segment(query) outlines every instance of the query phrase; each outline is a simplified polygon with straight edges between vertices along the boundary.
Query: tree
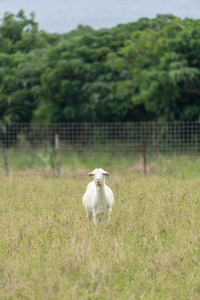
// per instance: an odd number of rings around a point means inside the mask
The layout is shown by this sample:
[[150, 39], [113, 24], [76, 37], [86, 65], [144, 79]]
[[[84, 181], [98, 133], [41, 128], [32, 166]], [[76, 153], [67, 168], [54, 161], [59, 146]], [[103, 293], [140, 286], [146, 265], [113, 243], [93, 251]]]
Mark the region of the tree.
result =
[[27, 20], [22, 10], [16, 15], [5, 13], [0, 29], [0, 118], [9, 115], [12, 121], [44, 121], [48, 122], [75, 121], [140, 121], [144, 120], [187, 121], [199, 120], [200, 108], [199, 102], [200, 68], [200, 56], [199, 52], [200, 42], [200, 20], [180, 19], [171, 15], [159, 15], [153, 19], [144, 18], [136, 22], [117, 26], [111, 29], [94, 30], [87, 26], [81, 26], [69, 33], [61, 35], [47, 33], [39, 31], [33, 15]]

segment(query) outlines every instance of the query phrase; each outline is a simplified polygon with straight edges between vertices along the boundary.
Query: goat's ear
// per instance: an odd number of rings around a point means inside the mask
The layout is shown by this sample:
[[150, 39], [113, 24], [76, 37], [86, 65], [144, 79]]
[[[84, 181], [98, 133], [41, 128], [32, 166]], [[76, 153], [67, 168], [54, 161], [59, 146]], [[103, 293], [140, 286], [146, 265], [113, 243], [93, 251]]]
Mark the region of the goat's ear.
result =
[[94, 174], [95, 173], [91, 172], [86, 175], [88, 176], [94, 176]]
[[110, 174], [110, 173], [106, 171], [102, 173], [104, 174], [102, 175], [106, 175], [109, 176]]

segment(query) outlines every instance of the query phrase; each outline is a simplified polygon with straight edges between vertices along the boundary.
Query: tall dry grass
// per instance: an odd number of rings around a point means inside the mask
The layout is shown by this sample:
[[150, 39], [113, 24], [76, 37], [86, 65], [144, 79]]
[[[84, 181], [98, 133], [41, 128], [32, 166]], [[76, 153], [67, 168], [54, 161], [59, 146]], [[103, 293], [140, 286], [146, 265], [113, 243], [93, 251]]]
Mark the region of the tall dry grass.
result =
[[200, 299], [200, 196], [199, 179], [186, 179], [172, 177], [162, 178], [155, 174], [146, 178], [129, 171], [115, 171], [107, 182], [114, 192], [115, 202], [110, 224], [102, 224], [96, 227], [87, 221], [82, 203], [82, 197], [89, 179], [81, 172], [71, 172], [59, 179], [30, 173], [25, 173], [17, 176], [13, 175], [8, 178], [1, 177], [0, 184], [0, 228], [1, 234], [0, 257], [0, 299]]

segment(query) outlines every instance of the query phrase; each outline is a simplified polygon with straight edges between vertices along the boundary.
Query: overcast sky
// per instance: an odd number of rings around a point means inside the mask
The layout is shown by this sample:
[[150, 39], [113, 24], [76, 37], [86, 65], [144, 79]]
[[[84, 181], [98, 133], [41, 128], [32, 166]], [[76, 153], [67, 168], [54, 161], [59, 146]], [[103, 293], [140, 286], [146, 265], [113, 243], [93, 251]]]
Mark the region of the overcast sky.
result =
[[35, 20], [39, 25], [39, 29], [44, 30], [50, 33], [65, 33], [77, 28], [78, 25], [88, 25], [95, 29], [106, 28], [110, 28], [122, 23], [134, 22], [143, 17], [153, 18], [158, 14], [171, 14], [183, 18], [187, 18], [200, 19], [200, 0], [33, 0], [0, 0], [0, 17], [1, 20], [5, 12], [10, 12], [16, 14], [21, 9], [25, 10], [26, 17], [29, 17], [31, 12], [35, 12], [36, 16]]

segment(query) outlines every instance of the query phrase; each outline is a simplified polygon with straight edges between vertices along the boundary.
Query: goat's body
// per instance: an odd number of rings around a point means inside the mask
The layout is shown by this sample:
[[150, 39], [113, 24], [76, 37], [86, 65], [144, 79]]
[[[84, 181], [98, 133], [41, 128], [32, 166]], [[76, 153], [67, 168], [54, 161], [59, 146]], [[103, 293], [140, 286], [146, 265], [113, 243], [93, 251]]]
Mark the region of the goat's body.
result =
[[112, 207], [114, 203], [114, 198], [112, 190], [108, 187], [105, 183], [99, 186], [96, 186], [95, 182], [93, 181], [88, 184], [88, 185], [85, 193], [83, 197], [83, 204], [85, 208], [87, 217], [91, 218], [92, 214], [93, 215], [95, 224], [100, 221], [99, 220], [99, 215], [102, 214], [106, 214], [107, 222], [109, 222], [110, 218], [110, 212], [112, 211]]

